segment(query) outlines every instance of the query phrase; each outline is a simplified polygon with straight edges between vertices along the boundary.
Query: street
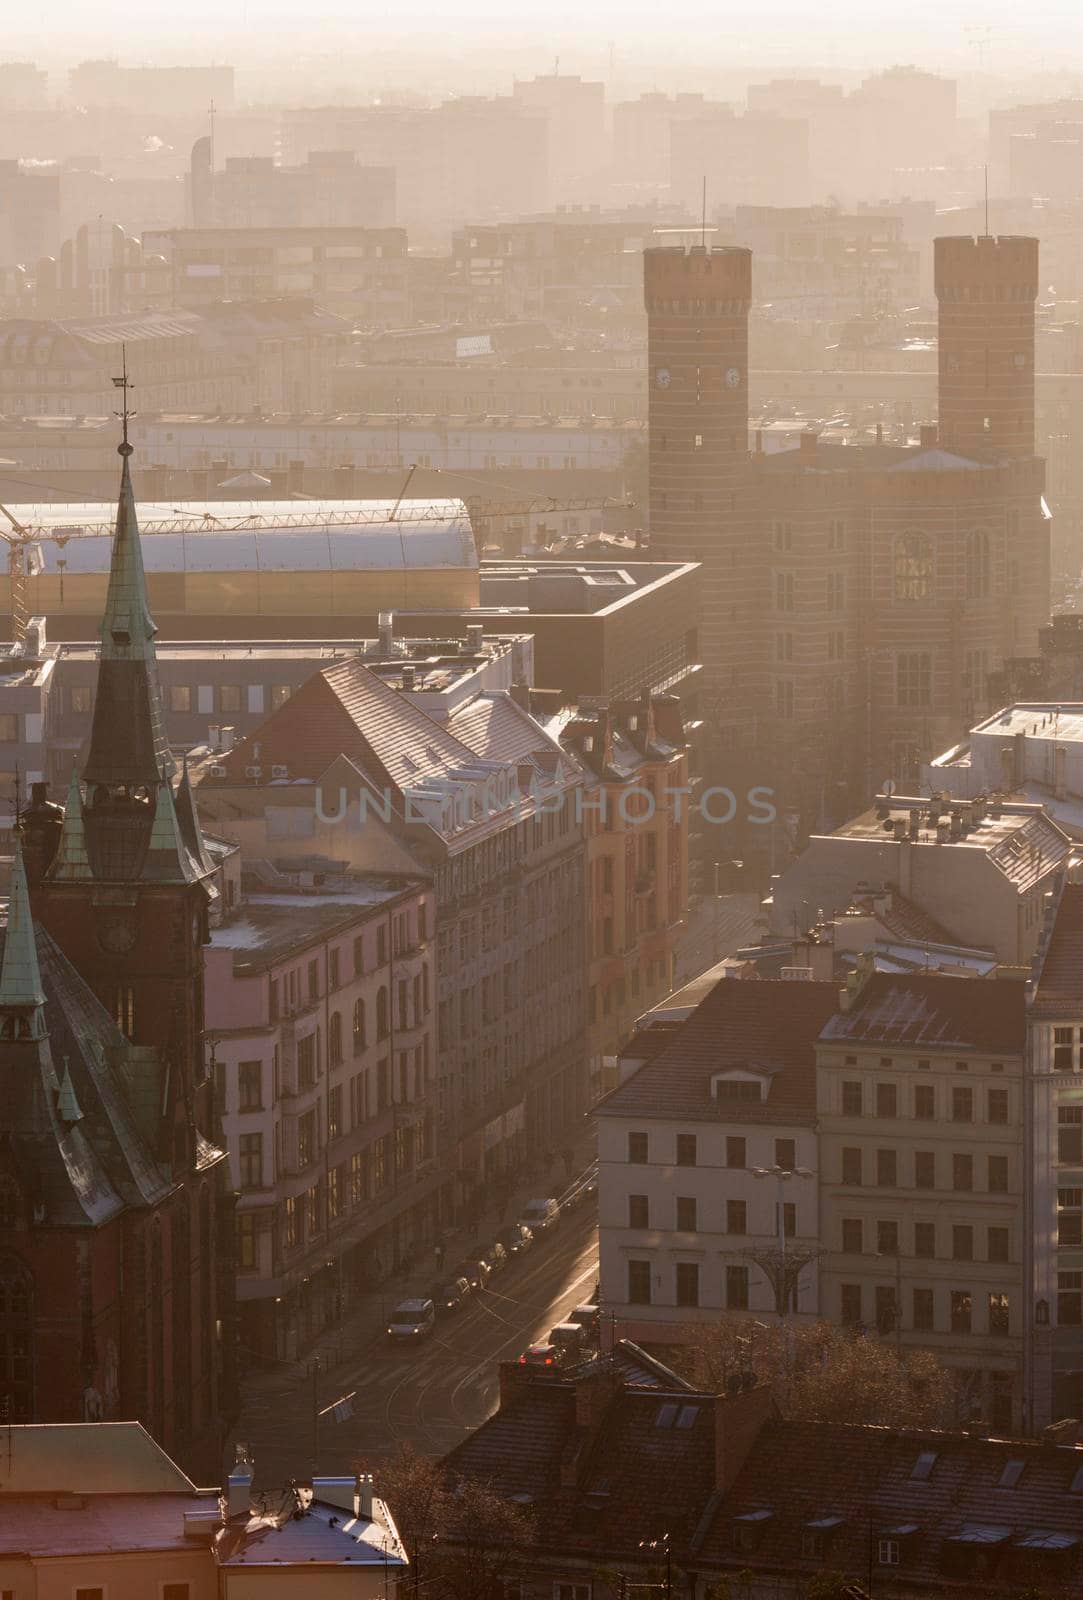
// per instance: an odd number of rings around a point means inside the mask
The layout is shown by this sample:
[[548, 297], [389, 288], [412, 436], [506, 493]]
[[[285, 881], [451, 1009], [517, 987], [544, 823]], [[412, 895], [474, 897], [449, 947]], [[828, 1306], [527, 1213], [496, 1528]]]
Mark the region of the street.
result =
[[[349, 1473], [361, 1462], [379, 1461], [405, 1442], [429, 1456], [442, 1454], [495, 1410], [498, 1398], [498, 1362], [513, 1359], [591, 1294], [598, 1270], [596, 1206], [589, 1204], [565, 1214], [557, 1228], [537, 1239], [521, 1260], [511, 1263], [461, 1309], [439, 1319], [435, 1332], [415, 1349], [392, 1348], [379, 1332], [333, 1371], [306, 1378], [296, 1370], [257, 1376], [249, 1385], [236, 1437], [247, 1444], [259, 1487], [270, 1488], [307, 1475], [312, 1469], [315, 1403], [323, 1410], [353, 1390], [352, 1413], [340, 1422], [328, 1410], [319, 1423], [319, 1472]], [[387, 1311], [399, 1296], [387, 1295]]]

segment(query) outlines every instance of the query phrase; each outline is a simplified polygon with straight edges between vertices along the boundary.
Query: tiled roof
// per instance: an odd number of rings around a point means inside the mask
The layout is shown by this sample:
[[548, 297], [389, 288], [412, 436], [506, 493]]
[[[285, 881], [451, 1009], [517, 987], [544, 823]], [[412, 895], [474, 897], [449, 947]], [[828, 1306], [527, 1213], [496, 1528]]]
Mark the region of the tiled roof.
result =
[[[838, 989], [834, 983], [775, 980], [746, 981], [722, 980], [713, 988], [663, 1050], [599, 1104], [598, 1114], [773, 1123], [811, 1120], [815, 1114], [815, 1042], [837, 1005]], [[719, 1102], [711, 1093], [711, 1077], [726, 1067], [768, 1068], [771, 1084], [765, 1101]]]
[[477, 696], [452, 716], [450, 726], [456, 736], [478, 756], [486, 760], [503, 761], [523, 761], [540, 751], [560, 753], [560, 745], [538, 725], [534, 718], [507, 695], [486, 693]]
[[1066, 883], [1063, 888], [1053, 926], [1041, 965], [1031, 1009], [1031, 1015], [1077, 1015], [1083, 1002], [1083, 884]]
[[826, 1023], [822, 1035], [823, 1042], [860, 1041], [934, 1049], [963, 1049], [1010, 1055], [1022, 1053], [1025, 1030], [1023, 981], [1009, 978], [975, 979], [943, 975], [877, 973], [866, 981], [846, 1012], [840, 1011]]
[[[867, 1575], [871, 1539], [908, 1525], [916, 1530], [901, 1539], [901, 1564], [890, 1574], [894, 1585], [940, 1582], [945, 1544], [969, 1525], [1004, 1527], [1013, 1541], [1034, 1529], [1065, 1532], [1077, 1539], [1083, 1534], [1083, 1496], [1070, 1490], [1074, 1477], [1083, 1466], [1083, 1449], [830, 1423], [772, 1421], [766, 1424], [735, 1483], [716, 1514], [702, 1546], [701, 1556], [715, 1563], [813, 1574], [821, 1565], [848, 1575]], [[802, 1535], [808, 1522], [828, 1516], [842, 1517], [822, 1562], [802, 1559]], [[733, 1520], [741, 1511], [759, 1507], [775, 1513], [760, 1524], [761, 1536], [754, 1556], [734, 1549]], [[1014, 1488], [997, 1487], [1008, 1461], [1025, 1463]], [[1010, 1573], [1010, 1552], [992, 1579], [993, 1586], [1021, 1578]], [[918, 1458], [925, 1453], [934, 1457], [927, 1478], [913, 1477]], [[1060, 1576], [1049, 1571], [1046, 1584], [1034, 1573], [1030, 1581], [1061, 1590]], [[1074, 1574], [1070, 1588], [1078, 1593], [1080, 1581]]]
[[946, 929], [917, 905], [893, 889], [890, 895], [890, 902], [874, 913], [878, 921], [887, 933], [907, 941], [953, 946], [957, 942]]

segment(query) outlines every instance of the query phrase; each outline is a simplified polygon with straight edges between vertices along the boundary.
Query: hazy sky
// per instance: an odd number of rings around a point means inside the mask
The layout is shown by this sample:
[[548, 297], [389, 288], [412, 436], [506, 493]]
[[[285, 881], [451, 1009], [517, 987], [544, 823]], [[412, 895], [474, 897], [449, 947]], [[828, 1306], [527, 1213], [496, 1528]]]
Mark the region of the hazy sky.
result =
[[59, 66], [88, 54], [117, 54], [126, 59], [231, 59], [240, 67], [243, 48], [252, 64], [265, 65], [278, 51], [306, 49], [314, 54], [344, 45], [363, 59], [370, 49], [413, 48], [426, 58], [459, 58], [468, 51], [537, 50], [547, 61], [560, 52], [563, 70], [575, 70], [596, 52], [614, 50], [616, 58], [643, 71], [677, 61], [724, 67], [760, 62], [847, 68], [904, 60], [958, 70], [1083, 70], [1083, 5], [1077, 0], [1039, 0], [1022, 9], [1015, 0], [987, 0], [981, 6], [956, 0], [905, 0], [902, 5], [873, 7], [865, 0], [761, 0], [739, 6], [688, 0], [679, 9], [681, 28], [673, 27], [673, 14], [654, 0], [586, 0], [586, 4], [516, 0], [497, 9], [490, 0], [397, 0], [393, 6], [353, 5], [334, 0], [305, 10], [294, 0], [200, 0], [168, 5], [159, 0], [46, 0], [36, 8], [7, 8], [2, 58], [18, 50]]

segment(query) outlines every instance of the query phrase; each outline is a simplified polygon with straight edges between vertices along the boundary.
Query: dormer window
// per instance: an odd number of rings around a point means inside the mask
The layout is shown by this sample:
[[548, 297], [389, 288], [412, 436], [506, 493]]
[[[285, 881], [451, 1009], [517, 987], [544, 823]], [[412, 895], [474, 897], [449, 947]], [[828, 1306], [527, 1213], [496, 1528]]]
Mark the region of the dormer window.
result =
[[766, 1077], [741, 1071], [714, 1074], [711, 1081], [712, 1096], [719, 1102], [763, 1102], [767, 1097], [768, 1081]]
[[740, 1514], [734, 1518], [732, 1526], [733, 1548], [739, 1552], [751, 1552], [758, 1548], [764, 1533], [774, 1514], [770, 1508], [757, 1508]]
[[802, 1530], [802, 1558], [813, 1560], [822, 1560], [836, 1531], [841, 1527], [844, 1519], [834, 1513], [815, 1518], [805, 1523]]

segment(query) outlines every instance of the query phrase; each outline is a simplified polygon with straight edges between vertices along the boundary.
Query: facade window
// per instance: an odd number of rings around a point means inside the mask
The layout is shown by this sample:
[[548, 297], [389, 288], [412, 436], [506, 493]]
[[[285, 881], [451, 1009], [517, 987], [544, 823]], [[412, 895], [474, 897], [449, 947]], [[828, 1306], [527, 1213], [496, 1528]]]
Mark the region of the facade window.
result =
[[876, 1116], [883, 1119], [894, 1119], [897, 1114], [897, 1089], [894, 1083], [881, 1083], [876, 1084]]
[[987, 1102], [988, 1122], [998, 1124], [1007, 1124], [1009, 1119], [1009, 1101], [1007, 1088], [989, 1088], [987, 1096]]
[[627, 1159], [630, 1164], [646, 1164], [648, 1160], [648, 1133], [640, 1131], [628, 1132], [627, 1141]]
[[651, 1305], [651, 1263], [647, 1260], [629, 1260], [628, 1265], [628, 1302], [634, 1305]]
[[352, 1017], [353, 1054], [358, 1055], [363, 1052], [366, 1046], [365, 1004], [363, 998], [357, 998], [354, 1003]]
[[1059, 1326], [1083, 1327], [1083, 1271], [1058, 1271], [1057, 1278], [1058, 1287], [1057, 1302], [1057, 1322]]
[[1008, 1193], [1008, 1157], [1003, 1155], [996, 1155], [987, 1157], [987, 1183], [988, 1191], [992, 1193]]
[[1063, 1105], [1058, 1108], [1058, 1163], [1063, 1164], [1080, 1164], [1083, 1160], [1083, 1106], [1071, 1106]]
[[896, 657], [896, 703], [899, 708], [927, 708], [931, 703], [931, 690], [932, 678], [931, 655], [927, 652], [903, 652]]
[[695, 1197], [677, 1196], [675, 1210], [677, 1231], [686, 1232], [695, 1232], [697, 1228], [697, 1203]]
[[775, 521], [774, 526], [774, 542], [776, 551], [784, 552], [792, 550], [792, 524], [788, 521]]
[[649, 1229], [649, 1203], [648, 1196], [644, 1194], [630, 1194], [628, 1198], [628, 1227], [635, 1229]]
[[955, 1191], [962, 1192], [973, 1190], [973, 1156], [967, 1153], [957, 1153], [952, 1155], [952, 1186]]
[[261, 1132], [241, 1133], [238, 1143], [240, 1184], [242, 1189], [257, 1189], [263, 1187], [263, 1137]]
[[965, 566], [966, 595], [968, 599], [982, 599], [988, 596], [990, 588], [990, 542], [988, 532], [983, 529], [976, 529], [969, 532], [966, 537]]
[[746, 1141], [744, 1137], [738, 1136], [726, 1136], [726, 1168], [743, 1169], [746, 1165]]
[[376, 1038], [381, 1040], [387, 1037], [389, 1030], [389, 1006], [388, 991], [386, 986], [381, 986], [377, 995]]
[[953, 1260], [973, 1260], [973, 1226], [956, 1224], [952, 1229], [952, 1250]]
[[776, 682], [776, 713], [780, 719], [792, 719], [795, 714], [795, 691], [794, 682], [790, 679], [781, 679]]
[[935, 1116], [935, 1087], [931, 1084], [916, 1085], [914, 1092], [914, 1115], [916, 1120], [933, 1120]]
[[932, 1260], [935, 1256], [935, 1224], [931, 1222], [916, 1222], [914, 1226], [914, 1251], [915, 1257]]
[[875, 1319], [877, 1331], [883, 1335], [891, 1332], [896, 1328], [897, 1314], [897, 1307], [894, 1287], [880, 1285], [875, 1288]]
[[676, 1162], [677, 1166], [694, 1167], [697, 1163], [697, 1136], [693, 1134], [678, 1134], [676, 1138]]
[[367, 1197], [366, 1164], [364, 1152], [355, 1152], [351, 1155], [349, 1170], [349, 1203], [352, 1210], [362, 1204]]
[[288, 700], [292, 694], [291, 686], [287, 684], [273, 684], [270, 689], [270, 706], [272, 711], [280, 709]]
[[343, 1131], [342, 1122], [342, 1086], [336, 1086], [329, 1091], [327, 1103], [327, 1124], [328, 1140], [337, 1139]]
[[747, 1310], [749, 1303], [749, 1270], [747, 1266], [739, 1265], [727, 1265], [725, 1269], [726, 1307], [731, 1310]]
[[297, 1248], [302, 1241], [301, 1236], [301, 1224], [299, 1203], [296, 1197], [287, 1197], [284, 1203], [284, 1246], [288, 1251]]
[[915, 1187], [927, 1189], [935, 1188], [935, 1153], [931, 1151], [916, 1151], [914, 1157]]
[[840, 1289], [840, 1319], [843, 1325], [853, 1327], [861, 1324], [863, 1311], [862, 1300], [862, 1288], [860, 1284], [841, 1284]]
[[254, 1271], [258, 1265], [255, 1216], [252, 1212], [239, 1212], [236, 1219], [236, 1233], [238, 1266], [241, 1271]]
[[262, 1061], [241, 1061], [238, 1066], [238, 1078], [239, 1112], [252, 1112], [262, 1109]]
[[1061, 1247], [1070, 1246], [1077, 1247], [1083, 1244], [1083, 1189], [1074, 1187], [1060, 1187], [1057, 1193], [1057, 1244]]
[[186, 685], [172, 685], [169, 690], [170, 708], [172, 713], [191, 713], [191, 687]]
[[895, 1149], [877, 1149], [876, 1154], [877, 1187], [895, 1187], [897, 1183], [897, 1157]]
[[849, 1116], [862, 1116], [863, 1107], [862, 1082], [850, 1080], [842, 1082], [842, 1114]]
[[747, 1231], [747, 1203], [742, 1200], [731, 1200], [726, 1201], [726, 1232], [735, 1235], [745, 1235]]
[[224, 712], [240, 712], [242, 708], [242, 695], [240, 686], [227, 684], [219, 686], [219, 711]]
[[1070, 1071], [1074, 1070], [1075, 1048], [1075, 1029], [1071, 1027], [1056, 1027], [1053, 1031], [1053, 1067], [1055, 1071]]
[[845, 575], [840, 572], [829, 572], [826, 576], [826, 607], [828, 611], [839, 611], [844, 608], [845, 600]]
[[842, 1252], [849, 1254], [859, 1254], [863, 1252], [863, 1224], [862, 1219], [851, 1219], [842, 1219]]
[[952, 1091], [952, 1121], [957, 1122], [973, 1122], [973, 1089], [968, 1086], [954, 1085]]
[[841, 1181], [844, 1185], [860, 1186], [862, 1182], [862, 1153], [861, 1148], [842, 1148], [841, 1155], [841, 1162], [842, 1166]]
[[335, 1011], [330, 1014], [328, 1025], [328, 1057], [330, 1066], [337, 1066], [341, 1064], [343, 1058], [342, 1041], [342, 1017], [340, 1012]]
[[990, 1335], [1006, 1337], [1010, 1334], [1010, 1301], [1007, 1293], [989, 1293], [988, 1300], [988, 1330]]
[[996, 1226], [988, 1228], [987, 1243], [987, 1259], [991, 1262], [1008, 1262], [1010, 1258], [1010, 1237], [1008, 1228]]
[[699, 1266], [695, 1263], [677, 1262], [675, 1280], [676, 1286], [676, 1304], [680, 1307], [699, 1307]]
[[881, 1255], [897, 1255], [899, 1250], [899, 1231], [898, 1222], [891, 1220], [878, 1220], [877, 1225], [877, 1253]]
[[970, 1334], [972, 1327], [972, 1300], [970, 1292], [966, 1290], [952, 1290], [950, 1298], [950, 1331], [955, 1334]]
[[786, 1138], [776, 1138], [774, 1142], [774, 1164], [786, 1171], [791, 1171], [796, 1163], [796, 1148], [794, 1140]]
[[33, 1361], [34, 1342], [33, 1281], [25, 1267], [15, 1257], [0, 1257], [0, 1413], [8, 1423], [29, 1423], [35, 1419]]
[[877, 1539], [877, 1563], [882, 1566], [896, 1566], [900, 1564], [900, 1541], [893, 1539]]
[[299, 1084], [303, 1087], [310, 1087], [315, 1083], [316, 1075], [316, 1035], [313, 1033], [297, 1040], [297, 1063]]
[[298, 1119], [297, 1132], [297, 1167], [302, 1170], [308, 1167], [315, 1160], [317, 1147], [316, 1112], [313, 1108]]
[[913, 1326], [916, 1331], [932, 1331], [934, 1327], [934, 1293], [932, 1289], [925, 1287], [920, 1288], [914, 1287], [912, 1300]]
[[794, 574], [790, 572], [775, 572], [775, 607], [778, 612], [794, 612]]
[[927, 599], [932, 594], [934, 575], [934, 552], [931, 538], [923, 532], [915, 531], [900, 535], [895, 541], [894, 554], [894, 596], [897, 601], [914, 601]]

